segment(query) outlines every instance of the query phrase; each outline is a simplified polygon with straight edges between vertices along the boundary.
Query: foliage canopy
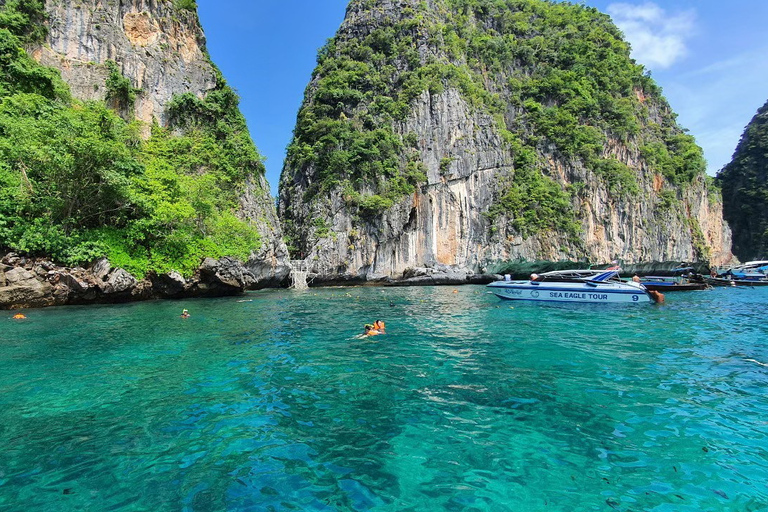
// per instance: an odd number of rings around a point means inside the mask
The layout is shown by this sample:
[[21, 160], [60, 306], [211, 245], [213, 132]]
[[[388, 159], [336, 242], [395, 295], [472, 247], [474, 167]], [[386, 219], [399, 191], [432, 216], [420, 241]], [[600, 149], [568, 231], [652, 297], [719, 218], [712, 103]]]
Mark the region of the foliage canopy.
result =
[[[359, 10], [377, 21], [356, 27], [352, 34], [343, 29], [319, 51], [318, 63], [300, 111], [280, 187], [291, 187], [291, 174], [313, 173], [314, 185], [304, 196], [308, 202], [334, 188], [344, 189], [353, 204], [373, 203], [380, 212], [421, 183], [425, 174], [409, 174], [406, 169], [420, 163], [410, 144], [394, 128], [409, 116], [414, 99], [423, 93], [437, 94], [449, 87], [457, 89], [470, 106], [493, 116], [515, 163], [515, 176], [488, 215], [493, 219], [501, 215], [512, 217], [515, 229], [526, 236], [545, 229], [573, 231], [577, 225], [570, 192], [545, 173], [540, 155], [549, 154], [583, 164], [603, 180], [614, 195], [637, 193], [637, 176], [625, 164], [604, 156], [604, 147], [609, 138], [638, 146], [649, 165], [674, 184], [684, 185], [705, 171], [701, 149], [678, 126], [660, 90], [643, 68], [630, 58], [629, 47], [609, 17], [588, 6], [541, 0], [437, 0], [385, 13], [376, 2], [353, 0], [350, 10]], [[404, 186], [388, 187], [393, 180], [400, 180]], [[373, 191], [373, 199], [359, 198]]]
[[722, 169], [716, 178], [722, 187], [724, 217], [732, 228], [733, 234], [733, 253], [743, 261], [757, 259], [768, 259], [768, 101], [758, 111], [746, 128], [737, 147], [731, 162]]
[[[192, 273], [204, 257], [232, 256], [244, 260], [260, 245], [260, 235], [253, 223], [240, 219], [238, 199], [252, 174], [263, 172], [263, 166], [238, 107], [238, 98], [219, 76], [218, 86], [203, 99], [188, 95], [177, 96], [170, 106], [171, 122], [168, 127], [153, 126], [149, 140], [142, 140], [140, 123], [123, 120], [101, 102], [81, 102], [73, 100], [56, 70], [38, 65], [23, 49], [25, 43], [39, 41], [44, 34], [38, 21], [44, 18], [42, 1], [8, 1], [0, 10], [0, 247], [51, 258], [69, 265], [86, 264], [98, 257], [108, 256], [112, 263], [140, 276], [151, 271]], [[132, 104], [136, 93], [129, 80], [121, 75], [115, 62], [108, 62], [107, 91], [120, 101]]]

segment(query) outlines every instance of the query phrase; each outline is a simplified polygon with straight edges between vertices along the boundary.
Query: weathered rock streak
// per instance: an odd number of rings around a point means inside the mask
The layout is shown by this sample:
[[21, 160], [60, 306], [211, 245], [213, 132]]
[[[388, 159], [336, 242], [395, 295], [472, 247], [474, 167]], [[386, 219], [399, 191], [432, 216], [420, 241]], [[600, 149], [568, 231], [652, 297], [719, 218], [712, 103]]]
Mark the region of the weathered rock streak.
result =
[[[723, 221], [721, 203], [701, 175], [684, 188], [677, 187], [649, 168], [632, 139], [622, 142], [608, 135], [602, 154], [625, 164], [636, 174], [639, 193], [629, 196], [609, 192], [608, 185], [578, 160], [561, 156], [552, 146], [538, 148], [543, 172], [565, 188], [576, 186], [581, 190], [573, 195], [573, 205], [581, 224], [581, 235], [577, 237], [550, 230], [524, 238], [507, 227], [509, 220], [502, 217], [493, 227], [486, 213], [503, 192], [506, 184], [515, 178], [514, 160], [492, 116], [470, 106], [457, 89], [448, 87], [436, 94], [425, 90], [411, 105], [411, 112], [405, 121], [395, 124], [395, 132], [402, 136], [415, 134], [419, 159], [426, 168], [427, 179], [412, 196], [407, 197], [374, 219], [361, 220], [345, 201], [343, 190], [336, 190], [308, 205], [301, 199], [317, 179], [318, 168], [296, 169], [286, 165], [281, 184], [281, 215], [298, 225], [310, 226], [314, 218], [326, 219], [330, 234], [319, 238], [310, 228], [305, 229], [306, 258], [314, 264], [314, 270], [329, 281], [399, 279], [412, 268], [448, 269], [460, 275], [492, 271], [499, 262], [514, 260], [588, 260], [599, 263], [619, 259], [627, 262], [708, 260], [717, 265], [730, 260], [730, 230]], [[338, 36], [344, 40], [369, 33], [382, 18], [398, 16], [398, 6], [381, 0], [373, 10], [350, 8]], [[674, 205], [664, 205], [660, 194], [664, 189], [674, 196]], [[433, 52], [423, 41], [418, 50], [423, 57]], [[312, 101], [314, 83], [307, 90], [307, 101]], [[516, 117], [515, 108], [510, 106], [505, 116]]]
[[164, 126], [167, 122], [166, 106], [174, 95], [190, 92], [201, 98], [216, 85], [214, 70], [205, 52], [205, 37], [195, 12], [174, 7], [173, 2], [158, 0], [107, 0], [63, 1], [47, 0], [46, 7], [49, 17], [49, 34], [46, 43], [32, 53], [42, 64], [60, 69], [74, 96], [84, 100], [104, 100], [107, 94], [105, 82], [109, 74], [105, 64], [108, 60], [116, 62], [124, 76], [130, 79], [134, 87], [140, 90], [132, 113], [149, 127], [154, 119]]

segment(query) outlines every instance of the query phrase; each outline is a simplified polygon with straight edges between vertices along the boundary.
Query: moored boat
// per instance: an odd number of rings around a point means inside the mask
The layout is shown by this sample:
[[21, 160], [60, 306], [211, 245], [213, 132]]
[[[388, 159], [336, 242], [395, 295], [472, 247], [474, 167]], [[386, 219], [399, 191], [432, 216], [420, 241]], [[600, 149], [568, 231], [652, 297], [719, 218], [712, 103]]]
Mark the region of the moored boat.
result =
[[639, 279], [648, 291], [656, 291], [664, 293], [678, 291], [698, 291], [711, 289], [712, 285], [708, 284], [700, 274], [694, 273], [694, 269], [690, 267], [672, 269], [671, 272], [677, 275], [667, 276], [646, 276]]
[[719, 269], [713, 272], [712, 276], [707, 278], [706, 281], [713, 286], [768, 286], [768, 260], [761, 260], [757, 261], [752, 261], [736, 266], [725, 269]]
[[768, 286], [768, 279], [739, 279], [728, 277], [706, 277], [705, 279], [707, 283], [713, 286], [749, 286], [751, 287]]
[[549, 272], [538, 275], [533, 274], [530, 280], [515, 281], [507, 279], [489, 284], [488, 286], [494, 294], [503, 299], [514, 300], [524, 300], [542, 302], [601, 303], [647, 303], [655, 300], [641, 283], [620, 281], [618, 270], [567, 270]]

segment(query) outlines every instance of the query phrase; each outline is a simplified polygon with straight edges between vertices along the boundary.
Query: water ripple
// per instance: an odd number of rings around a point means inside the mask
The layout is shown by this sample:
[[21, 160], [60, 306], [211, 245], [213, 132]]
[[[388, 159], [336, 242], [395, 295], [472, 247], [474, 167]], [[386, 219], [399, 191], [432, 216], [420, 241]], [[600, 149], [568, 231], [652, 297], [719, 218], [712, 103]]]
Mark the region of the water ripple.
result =
[[[256, 292], [242, 299], [198, 300], [32, 311], [26, 323], [6, 321], [0, 339], [0, 438], [4, 447], [0, 463], [0, 510], [188, 510], [425, 511], [429, 510], [700, 511], [768, 509], [768, 420], [765, 384], [768, 373], [768, 326], [763, 319], [768, 290], [725, 290], [669, 296], [664, 306], [620, 308], [499, 302], [480, 286], [382, 289], [364, 288]], [[363, 325], [379, 318], [387, 321], [387, 335], [357, 340]], [[193, 318], [178, 319], [180, 308], [189, 308]]]

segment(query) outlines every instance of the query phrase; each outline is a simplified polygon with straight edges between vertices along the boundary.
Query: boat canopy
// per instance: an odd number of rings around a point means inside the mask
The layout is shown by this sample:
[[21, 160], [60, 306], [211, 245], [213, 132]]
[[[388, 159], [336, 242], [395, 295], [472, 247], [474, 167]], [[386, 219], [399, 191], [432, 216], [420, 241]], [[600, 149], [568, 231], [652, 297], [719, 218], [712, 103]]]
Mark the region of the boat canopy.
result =
[[757, 261], [752, 261], [744, 263], [741, 267], [747, 268], [760, 267], [764, 267], [768, 266], [768, 260], [759, 260]]

